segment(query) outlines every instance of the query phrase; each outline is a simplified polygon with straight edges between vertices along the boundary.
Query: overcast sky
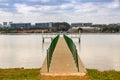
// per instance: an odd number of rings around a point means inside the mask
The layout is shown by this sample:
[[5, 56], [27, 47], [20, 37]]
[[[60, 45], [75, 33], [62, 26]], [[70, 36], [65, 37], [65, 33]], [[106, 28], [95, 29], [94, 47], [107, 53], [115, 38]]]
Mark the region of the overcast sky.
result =
[[120, 23], [120, 0], [0, 0], [0, 23], [1, 23], [5, 21], [10, 22], [8, 21], [17, 22], [29, 22], [33, 23], [38, 22], [70, 22], [68, 23], [77, 22], [91, 22], [95, 24], [104, 23], [108, 24], [109, 23]]

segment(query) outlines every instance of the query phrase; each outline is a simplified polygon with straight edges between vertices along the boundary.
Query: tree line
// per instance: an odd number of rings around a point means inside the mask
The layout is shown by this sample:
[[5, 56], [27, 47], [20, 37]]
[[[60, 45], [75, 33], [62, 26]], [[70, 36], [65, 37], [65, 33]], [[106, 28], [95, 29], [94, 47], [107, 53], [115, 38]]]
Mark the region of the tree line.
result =
[[[0, 33], [17, 33], [21, 30], [41, 30], [48, 29], [49, 31], [49, 28], [47, 27], [37, 27], [33, 26], [30, 28], [25, 29], [23, 28], [18, 28], [4, 27], [0, 27]], [[120, 32], [120, 26], [112, 26], [106, 25], [102, 25], [100, 26], [96, 26], [100, 28], [100, 31], [98, 32], [105, 33], [116, 33]], [[57, 25], [59, 26], [56, 28], [56, 31], [61, 31], [59, 30], [66, 31], [71, 27], [67, 25], [68, 26], [62, 26], [64, 24], [59, 25], [61, 26]], [[93, 26], [91, 27], [96, 27], [94, 26]], [[83, 33], [84, 33], [84, 32], [83, 31]]]

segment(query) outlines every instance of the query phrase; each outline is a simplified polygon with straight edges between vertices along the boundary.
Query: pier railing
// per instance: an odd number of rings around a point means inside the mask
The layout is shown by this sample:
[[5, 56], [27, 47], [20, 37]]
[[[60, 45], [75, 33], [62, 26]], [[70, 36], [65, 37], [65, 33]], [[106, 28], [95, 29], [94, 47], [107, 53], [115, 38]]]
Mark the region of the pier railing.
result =
[[72, 39], [74, 38], [78, 39], [78, 42], [80, 42], [81, 33], [42, 33], [42, 41], [44, 44], [46, 38], [47, 39], [51, 39], [52, 40], [55, 36], [60, 35], [66, 35]]
[[57, 43], [59, 38], [59, 35], [57, 35], [52, 41], [49, 48], [48, 47], [47, 54], [47, 71], [49, 72], [50, 65], [53, 53]]
[[64, 34], [64, 38], [72, 54], [77, 68], [78, 72], [79, 72], [79, 66], [78, 59], [78, 55], [76, 47], [73, 41], [71, 40], [73, 39], [71, 39], [65, 35]]

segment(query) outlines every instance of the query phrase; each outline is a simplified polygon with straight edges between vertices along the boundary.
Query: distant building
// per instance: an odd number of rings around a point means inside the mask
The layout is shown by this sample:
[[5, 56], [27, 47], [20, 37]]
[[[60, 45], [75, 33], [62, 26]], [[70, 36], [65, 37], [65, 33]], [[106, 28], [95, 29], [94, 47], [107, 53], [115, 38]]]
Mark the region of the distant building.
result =
[[0, 24], [0, 27], [2, 27], [2, 24]]
[[9, 22], [8, 24], [9, 28], [13, 22]]
[[31, 28], [31, 23], [11, 23], [10, 26], [12, 28], [20, 28], [27, 29]]
[[101, 29], [98, 27], [81, 27], [82, 31], [85, 32], [100, 32]]
[[3, 22], [2, 28], [3, 27], [10, 27], [10, 24], [12, 24], [12, 22]]
[[8, 26], [7, 22], [3, 22], [3, 27], [7, 27]]
[[120, 23], [112, 23], [114, 24], [109, 24], [109, 26], [120, 26]]
[[35, 23], [35, 27], [39, 27], [44, 28], [53, 27], [54, 23], [50, 22], [48, 23]]
[[96, 32], [100, 32], [102, 30], [98, 27], [72, 27], [71, 30], [70, 28], [68, 32], [72, 33], [73, 32], [77, 32], [78, 34], [79, 30], [81, 32], [93, 33]]
[[92, 26], [92, 23], [73, 23], [72, 22], [71, 27], [88, 27]]

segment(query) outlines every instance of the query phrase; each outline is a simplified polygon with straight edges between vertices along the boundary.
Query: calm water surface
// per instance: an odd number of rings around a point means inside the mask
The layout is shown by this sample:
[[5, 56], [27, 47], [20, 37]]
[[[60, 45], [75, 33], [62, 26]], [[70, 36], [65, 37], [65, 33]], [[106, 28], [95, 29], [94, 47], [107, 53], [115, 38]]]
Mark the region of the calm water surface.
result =
[[[42, 38], [41, 34], [34, 34], [30, 35], [0, 35], [0, 68], [18, 68], [22, 67], [29, 68], [39, 68], [41, 67], [46, 55], [46, 50], [50, 44], [51, 40], [52, 39], [46, 39], [44, 44], [42, 44]], [[92, 68], [102, 70], [109, 70], [111, 69], [120, 70], [120, 34], [82, 34], [81, 37], [81, 42], [79, 45], [78, 40], [79, 39], [73, 39], [77, 47], [80, 57], [84, 64], [86, 68]]]

